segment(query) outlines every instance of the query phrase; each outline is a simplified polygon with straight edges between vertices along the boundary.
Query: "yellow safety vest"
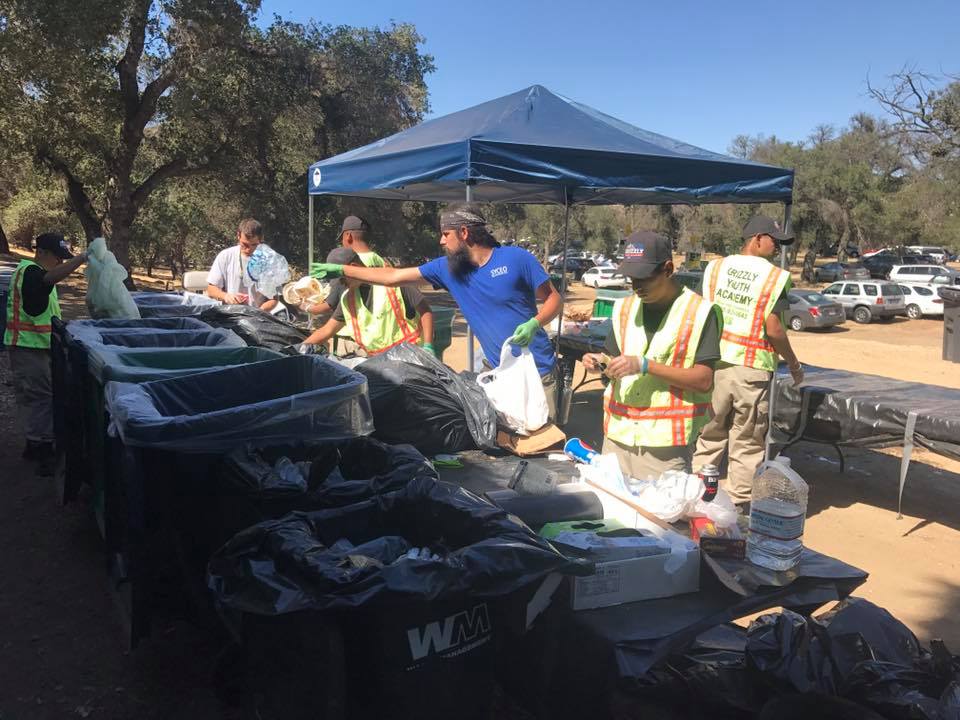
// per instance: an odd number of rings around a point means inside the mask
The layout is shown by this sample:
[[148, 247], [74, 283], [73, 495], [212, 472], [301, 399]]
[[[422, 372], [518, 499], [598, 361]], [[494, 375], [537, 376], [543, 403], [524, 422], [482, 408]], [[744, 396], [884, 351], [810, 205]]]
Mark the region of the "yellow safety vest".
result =
[[777, 353], [767, 338], [765, 323], [780, 295], [791, 286], [791, 278], [789, 272], [776, 267], [764, 258], [742, 255], [735, 255], [709, 262], [704, 275], [704, 297], [718, 306], [723, 314], [723, 329], [720, 342], [721, 360], [726, 363], [774, 372], [777, 365]]
[[370, 305], [369, 309], [361, 300], [359, 288], [346, 291], [341, 299], [341, 305], [346, 323], [351, 328], [353, 341], [370, 356], [383, 352], [403, 342], [415, 343], [420, 339], [419, 324], [419, 313], [412, 319], [406, 318], [406, 307], [399, 288], [372, 286], [368, 298]]
[[[699, 393], [681, 389], [651, 375], [636, 374], [615, 380], [607, 387], [604, 397], [604, 435], [621, 444], [632, 447], [688, 446], [695, 440], [710, 417], [711, 392]], [[635, 294], [616, 301], [613, 312], [613, 330], [622, 355], [645, 356], [650, 360], [680, 368], [692, 368], [701, 336], [713, 307], [699, 295], [684, 287], [658, 328], [649, 338], [643, 324], [643, 304]]]
[[62, 317], [55, 286], [51, 289], [46, 309], [41, 314], [34, 316], [27, 314], [23, 308], [22, 285], [25, 270], [32, 266], [43, 267], [31, 260], [22, 260], [15, 270], [10, 283], [11, 292], [8, 298], [6, 313], [6, 329], [4, 333], [4, 343], [8, 346], [39, 349], [49, 349], [51, 345], [51, 327], [52, 317]]

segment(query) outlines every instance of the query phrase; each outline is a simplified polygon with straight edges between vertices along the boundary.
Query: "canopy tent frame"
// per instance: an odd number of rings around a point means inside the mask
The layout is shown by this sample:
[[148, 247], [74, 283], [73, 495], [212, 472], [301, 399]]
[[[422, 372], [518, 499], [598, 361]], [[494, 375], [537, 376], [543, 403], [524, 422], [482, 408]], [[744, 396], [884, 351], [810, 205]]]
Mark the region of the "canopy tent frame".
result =
[[[535, 85], [522, 91], [423, 123], [383, 139], [313, 164], [308, 171], [308, 261], [313, 264], [315, 241], [314, 196], [323, 194], [381, 199], [451, 202], [459, 200], [501, 203], [558, 204], [564, 208], [559, 324], [556, 340], [558, 351], [567, 286], [567, 253], [569, 242], [569, 213], [571, 206], [605, 204], [751, 204], [783, 202], [785, 228], [791, 220], [793, 171], [732, 158], [691, 146], [635, 127]], [[474, 370], [474, 336], [468, 324], [468, 367]], [[781, 250], [780, 264], [786, 269], [786, 249]], [[455, 188], [462, 184], [462, 196]]]

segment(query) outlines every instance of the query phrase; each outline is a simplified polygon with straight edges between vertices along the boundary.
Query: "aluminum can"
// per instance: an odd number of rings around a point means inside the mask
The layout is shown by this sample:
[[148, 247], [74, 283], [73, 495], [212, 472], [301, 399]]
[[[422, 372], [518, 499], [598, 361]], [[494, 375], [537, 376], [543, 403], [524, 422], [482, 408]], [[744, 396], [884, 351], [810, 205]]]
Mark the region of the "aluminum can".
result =
[[705, 489], [701, 499], [705, 502], [710, 502], [714, 500], [718, 492], [720, 472], [717, 466], [710, 464], [706, 464], [701, 467], [697, 474], [703, 483]]
[[576, 462], [580, 462], [588, 465], [598, 454], [596, 450], [588, 445], [578, 438], [571, 438], [564, 446], [564, 453], [570, 458]]

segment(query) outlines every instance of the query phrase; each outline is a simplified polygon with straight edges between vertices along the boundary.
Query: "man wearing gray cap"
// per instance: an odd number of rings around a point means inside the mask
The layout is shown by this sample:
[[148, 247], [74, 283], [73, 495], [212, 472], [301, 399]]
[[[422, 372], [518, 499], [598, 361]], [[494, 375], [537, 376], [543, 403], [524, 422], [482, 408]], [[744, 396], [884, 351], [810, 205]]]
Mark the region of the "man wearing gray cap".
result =
[[312, 275], [319, 278], [342, 276], [391, 287], [427, 281], [449, 291], [480, 342], [487, 364], [493, 368], [499, 365], [502, 345], [507, 342], [530, 348], [542, 378], [552, 416], [556, 393], [554, 376], [556, 361], [553, 348], [542, 327], [554, 319], [560, 311], [560, 297], [543, 268], [530, 252], [516, 247], [502, 247], [489, 232], [480, 208], [472, 203], [449, 206], [440, 214], [440, 244], [446, 255], [416, 268], [363, 268], [328, 263], [314, 264]]
[[703, 430], [697, 445], [693, 464], [695, 470], [706, 464], [719, 465], [726, 452], [728, 460], [727, 476], [722, 484], [736, 504], [750, 502], [754, 474], [764, 456], [765, 438], [769, 426], [768, 408], [770, 381], [777, 367], [778, 355], [785, 359], [795, 384], [802, 382], [803, 370], [790, 344], [779, 314], [790, 306], [787, 293], [791, 285], [790, 273], [769, 263], [782, 245], [793, 243], [794, 235], [769, 217], [758, 215], [749, 220], [743, 230], [744, 243], [740, 254], [711, 261], [706, 270], [703, 282], [703, 296], [718, 306], [723, 313], [723, 330], [720, 341], [721, 359], [716, 368], [713, 401], [714, 418]]
[[[373, 287], [356, 279], [345, 277], [341, 280], [344, 289], [334, 313], [324, 326], [313, 332], [303, 343], [309, 345], [325, 343], [344, 327], [349, 327], [351, 338], [361, 354], [371, 357], [403, 342], [418, 343], [433, 353], [433, 315], [430, 305], [416, 288]], [[340, 247], [331, 251], [327, 257], [328, 263], [361, 268], [365, 267], [360, 256], [352, 248]]]
[[709, 419], [710, 393], [714, 374], [713, 365], [720, 357], [719, 343], [720, 319], [715, 307], [697, 294], [681, 286], [673, 277], [672, 244], [668, 238], [646, 230], [627, 237], [621, 272], [631, 280], [634, 294], [616, 301], [604, 354], [585, 354], [582, 361], [587, 371], [604, 372], [611, 380], [604, 393], [604, 440], [601, 452], [615, 454], [624, 473], [639, 480], [656, 479], [666, 470], [690, 471], [690, 461], [697, 436]]

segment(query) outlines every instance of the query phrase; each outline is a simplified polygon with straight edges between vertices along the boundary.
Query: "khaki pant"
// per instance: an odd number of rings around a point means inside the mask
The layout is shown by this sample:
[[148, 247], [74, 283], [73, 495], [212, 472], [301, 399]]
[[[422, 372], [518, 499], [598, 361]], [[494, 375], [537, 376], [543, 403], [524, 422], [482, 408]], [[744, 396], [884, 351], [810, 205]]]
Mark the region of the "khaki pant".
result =
[[658, 479], [663, 472], [670, 470], [689, 472], [692, 450], [691, 446], [671, 447], [635, 447], [624, 445], [605, 437], [601, 450], [602, 454], [615, 454], [618, 458], [621, 470], [636, 480]]
[[751, 496], [753, 477], [764, 456], [765, 440], [769, 421], [768, 412], [769, 390], [772, 373], [768, 371], [719, 363], [714, 373], [714, 386], [712, 400], [714, 416], [704, 428], [697, 442], [692, 466], [696, 471], [704, 464], [720, 465], [724, 452], [728, 453], [728, 466], [726, 479], [720, 485], [728, 492], [735, 503], [749, 502]]
[[15, 396], [23, 429], [27, 440], [38, 442], [52, 442], [54, 438], [53, 425], [51, 362], [50, 352], [46, 350], [17, 347], [8, 347], [7, 350], [11, 371]]

